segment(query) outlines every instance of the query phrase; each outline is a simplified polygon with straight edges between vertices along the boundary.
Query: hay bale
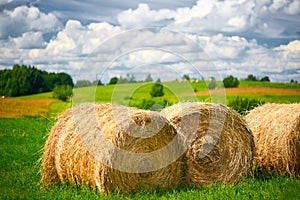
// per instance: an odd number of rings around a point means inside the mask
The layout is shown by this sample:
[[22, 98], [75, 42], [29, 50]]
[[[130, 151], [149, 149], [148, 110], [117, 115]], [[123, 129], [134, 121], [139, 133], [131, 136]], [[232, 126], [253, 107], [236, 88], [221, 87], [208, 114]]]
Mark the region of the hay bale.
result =
[[254, 109], [247, 114], [245, 118], [250, 127], [253, 132], [256, 146], [256, 152], [255, 161], [262, 171], [266, 173], [276, 173], [296, 176], [300, 177], [300, 104], [279, 104], [269, 103]]
[[86, 103], [68, 110], [61, 116], [56, 124], [51, 131], [49, 138], [45, 146], [45, 151], [42, 164], [43, 172], [42, 181], [46, 183], [60, 181], [62, 182], [67, 181], [73, 184], [80, 185], [88, 185], [106, 194], [115, 191], [122, 193], [130, 192], [139, 189], [150, 189], [157, 186], [166, 187], [179, 185], [182, 181], [182, 157], [178, 158], [179, 145], [177, 140], [173, 140], [178, 135], [176, 131], [165, 118], [158, 113], [120, 106], [108, 104], [94, 104]]
[[204, 103], [182, 103], [165, 108], [162, 112], [166, 117], [174, 126], [183, 139], [186, 150], [185, 154], [186, 158], [186, 179], [187, 183], [199, 184], [208, 184], [216, 182], [224, 183], [231, 182], [236, 182], [242, 178], [252, 173], [254, 146], [253, 136], [251, 132], [247, 127], [241, 116], [236, 112], [220, 104]]

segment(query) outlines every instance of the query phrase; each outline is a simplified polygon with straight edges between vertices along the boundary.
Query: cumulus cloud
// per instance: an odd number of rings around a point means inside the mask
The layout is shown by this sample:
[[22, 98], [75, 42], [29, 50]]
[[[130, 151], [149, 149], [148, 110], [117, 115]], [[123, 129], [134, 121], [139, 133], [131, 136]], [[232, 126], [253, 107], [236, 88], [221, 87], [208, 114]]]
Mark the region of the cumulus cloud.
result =
[[280, 45], [280, 47], [274, 49], [287, 51], [294, 52], [300, 52], [300, 41], [298, 40], [294, 40], [296, 41], [293, 41], [286, 45]]
[[[138, 73], [136, 77], [142, 77], [149, 73], [155, 74], [164, 80], [179, 78], [183, 74], [198, 75], [207, 78], [208, 76], [223, 77], [231, 74], [243, 78], [250, 74], [261, 76], [267, 75], [274, 81], [286, 81], [292, 78], [300, 82], [300, 42], [296, 33], [300, 31], [299, 26], [295, 19], [300, 16], [299, 1], [285, 0], [263, 0], [259, 1], [251, 0], [224, 1], [216, 0], [198, 0], [196, 4], [191, 6], [171, 9], [154, 9], [147, 4], [140, 4], [136, 7], [124, 11], [115, 16], [118, 23], [114, 25], [103, 21], [97, 22], [85, 23], [79, 20], [69, 19], [62, 25], [53, 13], [43, 13], [38, 8], [22, 6], [11, 10], [5, 10], [0, 13], [0, 55], [0, 65], [7, 66], [17, 63], [33, 64], [50, 71], [65, 71], [75, 77], [82, 73], [89, 79], [93, 79], [104, 70], [108, 70], [106, 80], [113, 75], [126, 75], [126, 73]], [[277, 38], [287, 38], [290, 42], [284, 45], [270, 46], [259, 43], [257, 36], [268, 39]], [[53, 33], [51, 39], [44, 39], [45, 34]]]
[[299, 14], [300, 12], [300, 1], [294, 1], [292, 2], [286, 7], [284, 11], [288, 14], [293, 15]]
[[11, 11], [9, 10], [5, 10], [0, 13], [0, 22], [1, 20], [0, 29], [0, 39], [5, 39], [9, 37], [20, 37], [23, 33], [32, 31], [33, 32], [39, 31], [40, 32], [45, 33], [58, 31], [62, 26], [60, 22], [56, 17], [56, 16], [51, 13], [46, 14], [41, 12], [38, 8], [34, 7], [20, 6]]
[[139, 4], [137, 9], [134, 10], [130, 9], [119, 14], [118, 17], [118, 21], [121, 25], [122, 26], [126, 28], [134, 28], [145, 27], [149, 26], [158, 25], [158, 21], [159, 22], [159, 26], [163, 25], [162, 23], [167, 20], [172, 18], [175, 14], [170, 10], [166, 9], [162, 9], [157, 11], [155, 10], [151, 10], [147, 4]]
[[[267, 37], [284, 37], [285, 32], [289, 27], [285, 23], [288, 16], [292, 15], [296, 17], [300, 17], [300, 1], [296, 0], [276, 0], [272, 1], [268, 0], [261, 1], [249, 0], [228, 1], [210, 0], [198, 0], [194, 6], [174, 9], [175, 10], [163, 9], [155, 10], [150, 8], [147, 4], [141, 4], [135, 9], [130, 9], [120, 13], [118, 16], [118, 21], [121, 26], [127, 28], [147, 27], [156, 25], [165, 26], [172, 30], [187, 32], [202, 33], [208, 34], [221, 32], [224, 33], [244, 33], [244, 35], [263, 35]], [[294, 36], [300, 31], [299, 27], [294, 31]]]
[[0, 5], [4, 5], [12, 2], [14, 0], [1, 0], [0, 3]]
[[22, 49], [26, 49], [41, 48], [45, 47], [46, 43], [44, 40], [41, 32], [25, 32], [27, 33], [23, 33], [21, 37], [15, 38], [13, 38], [13, 40], [18, 48]]

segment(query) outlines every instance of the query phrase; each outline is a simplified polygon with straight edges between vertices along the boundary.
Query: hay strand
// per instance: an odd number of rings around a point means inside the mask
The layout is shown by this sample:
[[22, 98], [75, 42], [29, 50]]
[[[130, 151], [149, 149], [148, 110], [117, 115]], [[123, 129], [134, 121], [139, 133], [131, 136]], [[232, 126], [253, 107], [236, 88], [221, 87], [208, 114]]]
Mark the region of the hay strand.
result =
[[257, 164], [264, 173], [276, 173], [295, 176], [300, 176], [300, 104], [279, 104], [269, 103], [256, 108], [246, 115], [245, 118], [250, 127], [253, 132], [256, 146], [256, 153], [255, 160]]
[[239, 181], [242, 178], [252, 173], [252, 166], [254, 146], [253, 136], [250, 130], [248, 130], [244, 121], [238, 113], [220, 104], [204, 103], [182, 103], [165, 108], [162, 112], [166, 117], [174, 126], [179, 134], [183, 137], [184, 144], [187, 150], [185, 154], [186, 158], [187, 177], [186, 179], [187, 183], [199, 184], [208, 184], [216, 182], [226, 183]]
[[173, 139], [178, 135], [176, 131], [165, 118], [158, 113], [120, 106], [108, 104], [90, 104], [86, 103], [68, 110], [61, 116], [56, 124], [51, 131], [49, 138], [45, 146], [45, 151], [42, 164], [43, 172], [42, 181], [47, 182], [66, 181], [78, 185], [88, 185], [106, 194], [115, 191], [122, 193], [126, 193], [140, 189], [149, 189], [159, 186], [164, 187], [175, 186], [181, 183], [183, 178], [182, 169], [183, 164], [181, 156], [178, 159], [179, 144]]

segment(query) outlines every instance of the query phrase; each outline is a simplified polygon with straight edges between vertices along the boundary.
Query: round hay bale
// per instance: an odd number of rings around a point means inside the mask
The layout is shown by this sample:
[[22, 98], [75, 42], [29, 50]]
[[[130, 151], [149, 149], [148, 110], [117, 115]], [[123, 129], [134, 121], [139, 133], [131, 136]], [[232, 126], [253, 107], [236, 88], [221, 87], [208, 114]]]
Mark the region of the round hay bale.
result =
[[65, 181], [78, 185], [88, 185], [106, 194], [115, 191], [122, 193], [130, 192], [139, 189], [150, 189], [159, 186], [164, 187], [175, 186], [181, 183], [183, 179], [182, 168], [183, 167], [182, 156], [178, 157], [180, 149], [179, 142], [175, 139], [178, 134], [166, 119], [158, 113], [150, 111], [145, 111], [118, 105], [86, 103], [68, 110], [60, 118], [51, 131], [49, 138], [45, 146], [45, 151], [42, 164], [43, 172], [42, 181], [46, 182]]
[[72, 116], [70, 110], [68, 110], [62, 114], [59, 118], [55, 125], [52, 128], [45, 145], [44, 148], [44, 153], [42, 157], [42, 167], [43, 171], [42, 178], [42, 182], [46, 183], [47, 184], [55, 182], [57, 182], [59, 179], [55, 166], [55, 151], [57, 143], [61, 133], [65, 131], [66, 127], [68, 127], [71, 120], [70, 120]]
[[162, 112], [166, 117], [174, 126], [183, 139], [186, 150], [186, 179], [187, 183], [199, 184], [208, 184], [217, 182], [224, 183], [230, 182], [234, 183], [252, 173], [254, 146], [253, 136], [251, 132], [247, 127], [241, 116], [236, 112], [220, 104], [204, 103], [182, 103], [165, 108]]
[[249, 112], [245, 117], [246, 120], [253, 132], [256, 146], [256, 151], [255, 162], [260, 168], [260, 170], [266, 173], [276, 173], [296, 176], [300, 177], [300, 104], [279, 104], [269, 103], [258, 107]]

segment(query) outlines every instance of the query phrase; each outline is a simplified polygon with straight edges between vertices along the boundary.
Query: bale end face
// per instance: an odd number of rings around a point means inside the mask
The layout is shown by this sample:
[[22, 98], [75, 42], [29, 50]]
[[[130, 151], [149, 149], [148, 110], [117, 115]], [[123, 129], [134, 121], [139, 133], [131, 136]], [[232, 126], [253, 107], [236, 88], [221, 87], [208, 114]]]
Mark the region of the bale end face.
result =
[[269, 103], [253, 109], [245, 118], [251, 129], [253, 131], [255, 143], [257, 148], [256, 151], [255, 161], [259, 168], [263, 172], [272, 174], [276, 173], [298, 177], [300, 176], [300, 104], [279, 104]]
[[162, 112], [166, 117], [174, 126], [185, 142], [187, 149], [186, 153], [187, 173], [188, 175], [187, 182], [207, 184], [217, 182], [227, 183], [228, 182], [236, 182], [252, 173], [253, 167], [254, 142], [252, 132], [247, 127], [241, 116], [236, 112], [220, 104], [200, 103], [184, 103], [165, 108]]

